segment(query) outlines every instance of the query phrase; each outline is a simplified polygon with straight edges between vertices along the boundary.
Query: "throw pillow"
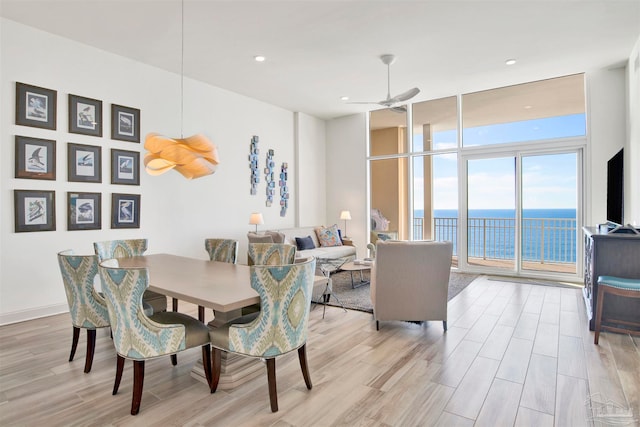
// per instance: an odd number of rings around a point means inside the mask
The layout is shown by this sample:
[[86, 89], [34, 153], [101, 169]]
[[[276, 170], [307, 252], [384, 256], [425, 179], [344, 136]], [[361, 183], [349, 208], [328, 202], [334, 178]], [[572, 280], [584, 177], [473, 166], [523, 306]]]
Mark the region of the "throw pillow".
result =
[[332, 225], [332, 226], [320, 229], [316, 233], [321, 247], [325, 247], [342, 246], [342, 242], [340, 236], [338, 232], [338, 228], [336, 224]]
[[273, 241], [273, 243], [284, 243], [285, 239], [285, 237], [284, 233], [281, 233], [277, 231], [265, 231], [265, 234], [271, 236]]
[[314, 249], [315, 245], [311, 236], [306, 236], [308, 237], [295, 237], [297, 249], [301, 251], [303, 250]]
[[274, 243], [272, 236], [259, 234], [252, 232], [251, 232], [247, 234], [249, 244], [250, 243]]

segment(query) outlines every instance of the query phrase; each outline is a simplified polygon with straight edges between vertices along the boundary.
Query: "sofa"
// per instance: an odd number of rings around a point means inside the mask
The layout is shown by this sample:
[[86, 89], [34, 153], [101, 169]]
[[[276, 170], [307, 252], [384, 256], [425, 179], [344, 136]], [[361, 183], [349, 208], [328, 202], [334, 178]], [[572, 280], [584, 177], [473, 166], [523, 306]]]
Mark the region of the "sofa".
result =
[[313, 242], [314, 249], [296, 250], [296, 258], [303, 258], [313, 256], [319, 259], [326, 259], [355, 258], [357, 248], [349, 241], [340, 246], [321, 247], [315, 230], [322, 226], [310, 226], [306, 227], [292, 228], [267, 231], [259, 234], [253, 233], [248, 233], [248, 239], [250, 243], [267, 242], [292, 244], [297, 247], [296, 237], [303, 238], [310, 237]]

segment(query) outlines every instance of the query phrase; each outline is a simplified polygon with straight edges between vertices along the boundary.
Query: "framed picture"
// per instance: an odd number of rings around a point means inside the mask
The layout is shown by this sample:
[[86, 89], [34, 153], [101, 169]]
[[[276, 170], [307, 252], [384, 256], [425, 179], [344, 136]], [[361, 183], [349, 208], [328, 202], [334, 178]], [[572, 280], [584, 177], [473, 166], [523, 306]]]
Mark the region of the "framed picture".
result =
[[69, 94], [69, 132], [74, 133], [102, 137], [102, 101]]
[[84, 230], [101, 229], [101, 193], [89, 193], [67, 192], [67, 199], [68, 212], [67, 223], [67, 230]]
[[111, 113], [111, 123], [112, 127], [111, 134], [112, 139], [140, 143], [140, 110], [138, 109], [112, 104]]
[[16, 82], [16, 124], [53, 130], [56, 130], [56, 112], [57, 92], [53, 90]]
[[15, 178], [20, 178], [50, 180], [56, 180], [56, 141], [52, 140], [33, 138], [15, 135]]
[[140, 203], [141, 197], [140, 195], [128, 194], [112, 193], [112, 206], [111, 210], [112, 214], [111, 224], [111, 228], [140, 228]]
[[56, 229], [55, 218], [55, 191], [23, 190], [14, 190], [15, 228], [16, 233], [21, 232], [52, 231]]
[[68, 181], [73, 182], [79, 182], [102, 183], [101, 165], [102, 163], [101, 154], [101, 147], [97, 146], [67, 143], [68, 161]]
[[140, 157], [140, 152], [112, 149], [111, 152], [111, 183], [114, 184], [139, 185]]

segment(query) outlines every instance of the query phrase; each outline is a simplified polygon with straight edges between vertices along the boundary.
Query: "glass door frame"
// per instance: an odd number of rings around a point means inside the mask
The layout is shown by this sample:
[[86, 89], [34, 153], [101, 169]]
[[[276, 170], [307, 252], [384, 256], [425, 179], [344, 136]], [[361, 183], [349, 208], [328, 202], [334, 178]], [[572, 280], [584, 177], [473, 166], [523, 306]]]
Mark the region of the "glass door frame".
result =
[[[584, 243], [581, 230], [584, 223], [585, 153], [585, 137], [577, 138], [563, 139], [560, 147], [557, 141], [534, 142], [530, 143], [496, 147], [470, 147], [466, 149], [461, 149], [458, 158], [459, 198], [458, 221], [460, 225], [458, 229], [458, 267], [461, 271], [494, 275], [508, 275], [575, 282], [580, 280], [583, 275], [583, 263]], [[539, 155], [569, 154], [576, 153], [576, 195], [577, 199], [576, 214], [576, 273], [561, 273], [526, 270], [522, 269], [522, 250], [521, 246], [522, 232], [522, 158]], [[513, 270], [474, 266], [467, 262], [468, 248], [468, 160], [511, 157], [515, 158], [515, 204], [516, 208], [515, 217], [515, 266]]]

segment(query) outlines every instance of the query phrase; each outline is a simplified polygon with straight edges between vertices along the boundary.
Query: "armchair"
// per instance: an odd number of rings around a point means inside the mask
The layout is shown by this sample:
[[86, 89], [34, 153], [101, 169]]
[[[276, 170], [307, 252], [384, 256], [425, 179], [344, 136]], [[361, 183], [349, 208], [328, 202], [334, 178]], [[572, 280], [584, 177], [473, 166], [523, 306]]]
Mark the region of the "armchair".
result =
[[376, 329], [379, 330], [379, 321], [394, 320], [413, 321], [442, 320], [445, 332], [447, 328], [447, 301], [452, 252], [452, 242], [420, 241], [378, 241], [376, 259], [371, 274], [371, 293]]

